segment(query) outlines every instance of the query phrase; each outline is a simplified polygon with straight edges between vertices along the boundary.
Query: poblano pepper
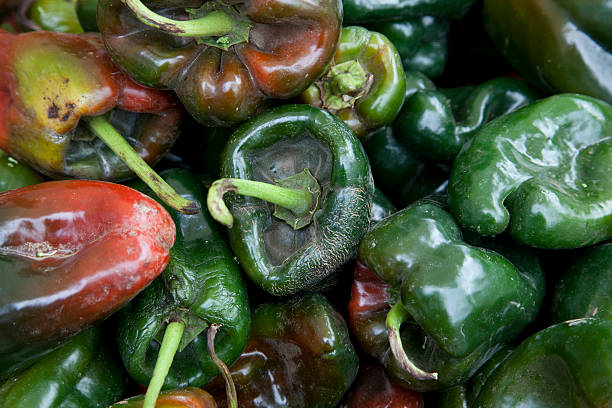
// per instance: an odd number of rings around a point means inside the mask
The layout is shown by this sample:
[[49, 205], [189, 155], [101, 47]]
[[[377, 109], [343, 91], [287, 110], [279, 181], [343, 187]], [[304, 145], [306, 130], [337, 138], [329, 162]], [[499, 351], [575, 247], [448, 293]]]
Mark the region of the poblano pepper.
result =
[[[536, 257], [526, 252], [524, 248], [501, 247], [501, 252], [507, 254], [514, 264], [497, 252], [466, 244], [454, 219], [434, 202], [422, 201], [394, 214], [377, 224], [362, 240], [359, 250], [360, 260], [374, 271], [389, 287], [375, 287], [363, 293], [384, 294], [384, 298], [373, 301], [356, 299], [349, 308], [350, 320], [363, 328], [358, 330], [367, 350], [382, 362], [393, 377], [409, 388], [420, 390], [442, 389], [465, 382], [493, 353], [512, 340], [537, 315], [544, 291], [543, 274]], [[377, 306], [387, 302], [391, 305], [391, 310]], [[385, 323], [379, 318], [386, 315]]]
[[99, 326], [95, 326], [76, 336], [67, 343], [44, 358], [0, 385], [0, 405], [4, 408], [21, 408], [25, 407], [48, 408], [81, 407], [105, 408], [123, 395], [127, 381], [127, 376], [118, 358], [105, 343]]
[[561, 94], [544, 99], [490, 122], [467, 144], [453, 163], [448, 191], [450, 205], [460, 224], [482, 235], [496, 235], [507, 229], [514, 239], [526, 245], [551, 249], [574, 248], [590, 245], [612, 237], [612, 113], [612, 106], [591, 97], [569, 94]]
[[[258, 285], [274, 295], [288, 295], [319, 283], [350, 258], [368, 227], [374, 190], [368, 159], [359, 141], [342, 121], [326, 111], [306, 105], [284, 105], [268, 111], [244, 124], [233, 133], [227, 144], [221, 160], [221, 176], [226, 178], [214, 182], [208, 193], [208, 207], [215, 219], [231, 227], [228, 232], [232, 247], [246, 273]], [[232, 192], [228, 196], [229, 212], [222, 198], [225, 192]]]
[[9, 156], [7, 156], [4, 152], [0, 151], [0, 192], [1, 192], [43, 182], [44, 178], [38, 173]]
[[[239, 357], [247, 342], [250, 328], [250, 314], [246, 290], [239, 268], [229, 247], [216, 229], [216, 224], [205, 209], [197, 214], [187, 215], [168, 208], [177, 228], [177, 239], [171, 250], [168, 264], [162, 275], [120, 312], [117, 325], [119, 350], [124, 363], [132, 378], [142, 384], [150, 383], [148, 393], [153, 393], [153, 402], [162, 385], [164, 389], [204, 385], [218, 374], [217, 366], [210, 354], [207, 342], [207, 333], [213, 323], [221, 326], [214, 340], [214, 351], [225, 364], [230, 365]], [[204, 204], [205, 194], [197, 177], [185, 170], [171, 169], [160, 174], [179, 194]], [[141, 182], [137, 189], [152, 195]], [[168, 356], [163, 353], [174, 344]], [[167, 376], [163, 375], [163, 368], [169, 369]]]
[[[165, 391], [160, 394], [155, 406], [155, 408], [217, 408], [217, 404], [211, 395], [202, 389], [192, 387], [182, 389]], [[120, 401], [110, 406], [109, 408], [142, 408], [144, 403], [144, 396], [140, 395]]]
[[424, 16], [458, 17], [464, 14], [472, 5], [477, 0], [342, 0], [344, 11], [344, 19], [345, 23], [356, 23], [373, 22], [395, 20], [406, 18]]
[[340, 0], [287, 1], [283, 0], [256, 1], [250, 0], [225, 2], [221, 0], [206, 1], [182, 0], [148, 1], [144, 4], [139, 0], [101, 0], [98, 9], [98, 22], [107, 47], [113, 59], [137, 82], [154, 88], [175, 90], [187, 110], [199, 121], [209, 126], [226, 126], [243, 121], [262, 111], [268, 98], [290, 98], [298, 95], [323, 74], [335, 51], [341, 28], [342, 8]]

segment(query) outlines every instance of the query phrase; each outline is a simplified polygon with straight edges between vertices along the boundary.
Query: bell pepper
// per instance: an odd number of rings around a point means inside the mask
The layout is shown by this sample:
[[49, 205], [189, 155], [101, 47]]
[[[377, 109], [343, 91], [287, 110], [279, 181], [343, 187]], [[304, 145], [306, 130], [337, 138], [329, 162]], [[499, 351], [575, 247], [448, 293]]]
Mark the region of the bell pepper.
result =
[[514, 350], [490, 375], [470, 408], [497, 407], [502, 408], [519, 407], [558, 408], [589, 407], [610, 407], [612, 403], [612, 322], [600, 319], [587, 319], [572, 320], [552, 326], [533, 335]]
[[0, 388], [0, 407], [9, 408], [34, 407], [38, 408], [79, 407], [104, 408], [122, 396], [125, 389], [127, 377], [118, 359], [104, 342], [100, 327], [96, 326], [83, 332], [24, 371], [7, 380]]
[[[288, 295], [313, 286], [320, 282], [350, 258], [368, 227], [374, 189], [368, 159], [359, 141], [342, 121], [326, 111], [306, 105], [284, 105], [268, 111], [239, 127], [231, 136], [221, 159], [221, 179], [214, 182], [209, 191], [207, 200], [209, 210], [215, 219], [230, 227], [228, 231], [231, 246], [245, 272], [258, 286], [275, 295]], [[222, 198], [225, 192], [233, 192], [228, 198], [229, 211]]]
[[372, 224], [376, 224], [397, 211], [396, 207], [393, 204], [379, 189], [375, 189], [373, 197], [372, 207], [370, 220]]
[[125, 304], [162, 272], [169, 258], [169, 251], [175, 241], [175, 226], [167, 212], [153, 200], [130, 188], [105, 182], [72, 180], [49, 182], [0, 193], [0, 281], [0, 378], [4, 378], [31, 363], [75, 334], [103, 319]]
[[610, 26], [612, 11], [608, 0], [571, 1], [565, 0], [484, 0], [484, 16], [485, 26], [494, 43], [516, 70], [532, 84], [549, 93], [572, 92], [588, 95], [612, 103], [612, 33]]
[[44, 178], [38, 173], [9, 156], [0, 151], [0, 192], [23, 187], [43, 182]]
[[[206, 339], [208, 328], [213, 324], [222, 325], [215, 343], [216, 353], [225, 364], [231, 364], [238, 358], [246, 345], [250, 328], [250, 314], [246, 290], [239, 268], [229, 247], [216, 229], [216, 225], [206, 210], [197, 214], [187, 215], [166, 207], [176, 224], [177, 236], [175, 244], [171, 250], [168, 264], [161, 276], [157, 279], [118, 314], [117, 335], [120, 354], [131, 377], [142, 384], [150, 383], [148, 393], [155, 394], [155, 384], [166, 389], [190, 386], [203, 386], [219, 373], [209, 352]], [[179, 194], [204, 204], [205, 197], [198, 178], [185, 170], [171, 169], [160, 174]], [[149, 195], [153, 194], [143, 183], [133, 186]], [[167, 375], [161, 375], [159, 385], [152, 378], [165, 371]], [[174, 348], [169, 349], [170, 356], [164, 356], [164, 350], [173, 344]]]
[[[245, 350], [238, 360], [229, 368], [236, 387], [239, 407], [304, 407], [315, 408], [336, 407], [358, 373], [358, 357], [351, 343], [345, 322], [321, 294], [311, 293], [278, 303], [269, 303], [258, 306], [253, 313], [251, 335]], [[222, 381], [218, 378], [205, 387], [214, 397], [220, 407], [225, 407]]]
[[42, 173], [54, 178], [88, 178], [118, 181], [133, 177], [133, 171], [171, 205], [186, 212], [197, 212], [193, 202], [186, 201], [176, 194], [153, 171], [146, 163], [155, 163], [171, 146], [177, 136], [182, 110], [175, 98], [169, 93], [142, 88], [117, 70], [108, 56], [99, 37], [94, 34], [81, 35], [46, 32], [35, 32], [17, 35], [0, 31], [0, 149]]
[[[217, 408], [217, 404], [209, 393], [199, 388], [184, 388], [184, 389], [164, 391], [160, 395], [155, 406], [157, 408]], [[129, 398], [111, 405], [110, 408], [142, 408], [144, 401], [144, 395]]]
[[472, 5], [477, 0], [369, 0], [342, 0], [344, 11], [344, 19], [345, 23], [360, 23], [381, 21], [396, 20], [407, 18], [423, 16], [458, 17], [464, 14]]
[[424, 408], [424, 403], [421, 394], [414, 391], [408, 390], [398, 385], [391, 380], [381, 365], [373, 362], [368, 362], [360, 366], [358, 376], [349, 393], [338, 408]]
[[612, 320], [612, 273], [612, 244], [608, 243], [593, 248], [576, 259], [563, 275], [558, 283], [553, 295], [552, 316], [553, 323], [558, 323], [563, 321], [585, 317], [593, 317], [608, 320]]
[[262, 111], [268, 98], [291, 98], [298, 95], [323, 74], [335, 51], [341, 28], [342, 12], [340, 0], [286, 1], [279, 0], [232, 2], [217, 0], [204, 2], [167, 0], [147, 3], [156, 8], [151, 10], [139, 0], [101, 0], [98, 9], [98, 22], [106, 45], [114, 61], [137, 82], [155, 88], [174, 90], [187, 110], [198, 120], [207, 126], [226, 126], [243, 121]]
[[22, 23], [28, 28], [34, 30], [43, 30], [70, 33], [77, 33], [98, 31], [97, 27], [96, 16], [97, 0], [25, 0], [23, 1], [29, 3], [24, 12], [26, 19], [22, 19]]
[[329, 69], [324, 76], [308, 88], [300, 97], [301, 101], [327, 110], [335, 114], [347, 124], [360, 139], [365, 140], [370, 131], [389, 124], [394, 120], [402, 105], [406, 86], [400, 57], [394, 45], [382, 34], [357, 26], [343, 27], [337, 50]]
[[[544, 291], [544, 277], [536, 257], [523, 249], [498, 244], [513, 263], [497, 252], [468, 244], [462, 240], [461, 233], [452, 216], [431, 200], [416, 203], [380, 222], [368, 232], [360, 244], [359, 259], [389, 286], [385, 287], [376, 286], [370, 291], [368, 283], [363, 296], [355, 289], [357, 297], [349, 307], [350, 320], [355, 322], [358, 335], [363, 341], [365, 350], [381, 361], [391, 375], [407, 387], [422, 391], [446, 388], [466, 381], [493, 353], [512, 340], [537, 315]], [[373, 293], [373, 301], [369, 300], [368, 291]], [[385, 303], [392, 308], [387, 311]]]
[[612, 141], [609, 137], [612, 132], [612, 105], [586, 96], [565, 94], [550, 97], [490, 122], [466, 145], [453, 164], [448, 191], [451, 208], [461, 224], [482, 235], [496, 235], [507, 229], [515, 240], [529, 246], [552, 249], [573, 248], [591, 245], [612, 237]]

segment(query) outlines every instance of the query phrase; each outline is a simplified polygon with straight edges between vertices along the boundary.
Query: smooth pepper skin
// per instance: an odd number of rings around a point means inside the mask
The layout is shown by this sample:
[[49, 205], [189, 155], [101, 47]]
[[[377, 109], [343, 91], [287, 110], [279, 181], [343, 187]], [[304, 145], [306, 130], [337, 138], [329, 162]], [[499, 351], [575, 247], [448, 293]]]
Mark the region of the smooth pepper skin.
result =
[[98, 34], [71, 34], [47, 32], [34, 32], [16, 35], [0, 31], [0, 149], [36, 170], [52, 178], [83, 178], [118, 181], [132, 177], [134, 173], [98, 138], [93, 136], [87, 128], [79, 123], [80, 117], [106, 115], [109, 120], [147, 163], [154, 164], [166, 153], [176, 139], [183, 110], [171, 93], [148, 89], [134, 83], [112, 63]]
[[43, 182], [44, 178], [38, 173], [2, 152], [0, 150], [0, 192], [23, 187]]
[[[416, 203], [382, 221], [366, 234], [359, 247], [359, 259], [387, 284], [388, 299], [381, 300], [393, 306], [400, 303], [410, 316], [402, 333], [403, 347], [412, 362], [427, 372], [438, 372], [438, 380], [418, 379], [401, 369], [389, 347], [383, 324], [378, 332], [372, 329], [375, 322], [362, 313], [361, 306], [369, 307], [370, 302], [354, 301], [352, 313], [362, 314], [357, 320], [370, 327], [364, 337], [367, 343], [366, 347], [383, 363], [394, 378], [410, 388], [422, 391], [446, 388], [466, 381], [493, 353], [513, 339], [537, 315], [544, 291], [544, 277], [536, 257], [522, 249], [500, 247], [507, 258], [492, 250], [469, 245], [463, 240], [458, 225], [451, 215], [431, 200]], [[373, 317], [387, 313], [376, 308]], [[374, 293], [380, 293], [381, 288], [375, 288]]]
[[[336, 49], [342, 23], [342, 5], [340, 0], [269, 0], [265, 1], [247, 0], [239, 2], [240, 14], [255, 24], [250, 31], [248, 42], [234, 45], [225, 51], [203, 44], [197, 44], [194, 38], [188, 37], [181, 39], [150, 28], [139, 21], [121, 0], [102, 0], [98, 7], [98, 23], [108, 49], [113, 59], [137, 82], [154, 88], [175, 90], [187, 110], [199, 121], [208, 126], [226, 126], [246, 120], [264, 109], [267, 98], [290, 98], [298, 95], [323, 74]], [[159, 13], [171, 15], [175, 18], [186, 17], [185, 7], [199, 7], [202, 2], [185, 0], [146, 2]]]
[[[211, 395], [202, 389], [196, 388], [185, 388], [183, 389], [164, 391], [159, 394], [155, 406], [157, 408], [217, 408], [217, 404]], [[139, 395], [113, 404], [108, 408], [142, 408], [144, 400], [144, 395]]]
[[[342, 29], [337, 51], [334, 55], [330, 69], [344, 63], [351, 61], [356, 61], [370, 77], [357, 89], [352, 89], [347, 92], [334, 86], [332, 77], [329, 71], [318, 81], [309, 87], [301, 96], [301, 100], [306, 103], [329, 110], [335, 114], [347, 124], [360, 139], [365, 139], [369, 132], [383, 126], [390, 124], [395, 118], [403, 103], [406, 84], [400, 56], [392, 42], [382, 34], [357, 26], [349, 26]], [[353, 103], [348, 102], [340, 107], [336, 107], [332, 105], [333, 98], [350, 97], [362, 92]], [[325, 81], [332, 81], [332, 85], [325, 90]]]
[[567, 320], [585, 317], [593, 317], [612, 321], [612, 271], [612, 244], [607, 243], [593, 248], [578, 258], [562, 276], [554, 292], [552, 310], [552, 320], [554, 324]]
[[600, 319], [587, 319], [572, 320], [552, 326], [533, 335], [516, 348], [490, 375], [471, 408], [495, 407], [500, 408], [520, 407], [531, 408], [564, 408], [591, 407], [604, 408], [612, 406], [612, 322]]
[[127, 377], [117, 356], [113, 354], [103, 339], [100, 327], [96, 326], [85, 331], [29, 368], [9, 379], [0, 386], [0, 405], [4, 408], [21, 408], [25, 407], [48, 408], [80, 407], [105, 408], [119, 398], [124, 393]]
[[[177, 236], [175, 244], [170, 251], [170, 257], [167, 267], [159, 277], [126, 307], [120, 311], [117, 326], [119, 351], [130, 376], [142, 384], [149, 384], [159, 351], [161, 338], [168, 322], [179, 321], [185, 323], [185, 333], [164, 384], [165, 389], [204, 385], [219, 373], [209, 354], [206, 338], [207, 327], [214, 323], [223, 325], [215, 339], [215, 352], [226, 365], [230, 365], [240, 356], [248, 339], [251, 319], [246, 290], [239, 268], [228, 245], [216, 229], [216, 224], [205, 209], [197, 214], [187, 215], [166, 207], [176, 224]], [[160, 173], [161, 177], [182, 196], [199, 202], [205, 207], [205, 194], [197, 177], [183, 169], [171, 169]], [[154, 194], [141, 183], [135, 188], [149, 195]]]
[[423, 16], [458, 17], [465, 13], [472, 5], [477, 0], [342, 0], [344, 11], [344, 19], [345, 23], [359, 23], [392, 20]]
[[35, 0], [27, 10], [27, 17], [33, 22], [37, 24], [41, 30], [69, 33], [77, 33], [98, 31], [97, 29], [96, 14], [97, 0]]
[[351, 257], [368, 227], [374, 189], [368, 158], [360, 142], [343, 122], [327, 111], [306, 105], [284, 105], [268, 111], [239, 127], [232, 135], [227, 144], [221, 160], [221, 176], [262, 181], [272, 183], [276, 180], [292, 176], [308, 168], [321, 186], [322, 196], [320, 209], [315, 213], [313, 222], [305, 228], [294, 230], [286, 223], [272, 216], [273, 205], [258, 199], [229, 193], [226, 200], [234, 218], [234, 226], [228, 230], [231, 246], [246, 274], [258, 285], [270, 293], [277, 295], [289, 295], [319, 283]]
[[5, 377], [28, 365], [73, 335], [106, 317], [129, 301], [165, 269], [175, 237], [175, 225], [166, 210], [150, 198], [132, 189], [120, 185], [95, 181], [74, 181], [49, 182], [0, 193], [0, 313], [0, 379]]
[[[311, 293], [280, 302], [260, 305], [253, 313], [251, 336], [244, 352], [230, 370], [237, 391], [239, 407], [333, 408], [337, 405], [356, 377], [358, 370], [358, 357], [351, 343], [345, 322], [321, 294]], [[215, 398], [220, 407], [226, 407], [224, 382], [218, 377], [207, 388]]]
[[484, 0], [484, 16], [485, 26], [494, 43], [516, 70], [531, 83], [551, 93], [570, 92], [589, 95], [612, 103], [612, 32], [610, 28], [612, 9], [608, 0], [519, 0], [515, 1], [497, 0]]
[[590, 97], [571, 94], [561, 94], [544, 99], [490, 122], [465, 146], [453, 164], [448, 189], [450, 205], [460, 224], [482, 235], [496, 235], [507, 229], [515, 240], [529, 246], [552, 249], [575, 248], [594, 244], [612, 237], [612, 138], [612, 106]]

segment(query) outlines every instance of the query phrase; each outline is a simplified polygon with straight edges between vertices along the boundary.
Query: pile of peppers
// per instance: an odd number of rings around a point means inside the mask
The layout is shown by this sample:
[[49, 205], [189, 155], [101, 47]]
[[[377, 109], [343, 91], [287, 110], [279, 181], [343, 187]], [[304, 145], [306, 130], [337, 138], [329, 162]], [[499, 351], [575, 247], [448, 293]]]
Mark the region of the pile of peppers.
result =
[[351, 408], [610, 408], [612, 404], [612, 34], [610, 0], [0, 0], [0, 407], [53, 408], [214, 408], [218, 407]]

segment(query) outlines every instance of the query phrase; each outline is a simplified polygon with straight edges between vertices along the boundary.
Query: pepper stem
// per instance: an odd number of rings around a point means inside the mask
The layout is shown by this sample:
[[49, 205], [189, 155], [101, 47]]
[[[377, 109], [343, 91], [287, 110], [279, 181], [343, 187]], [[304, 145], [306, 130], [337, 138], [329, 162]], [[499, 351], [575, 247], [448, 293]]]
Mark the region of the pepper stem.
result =
[[408, 313], [401, 302], [398, 302], [392, 307], [387, 316], [385, 324], [387, 328], [389, 341], [392, 353], [402, 369], [409, 373], [414, 378], [420, 380], [438, 380], [438, 373], [434, 372], [432, 373], [424, 371], [418, 367], [409, 359], [404, 350], [402, 344], [400, 330], [401, 323], [408, 317]]
[[218, 36], [222, 36], [231, 32], [233, 28], [233, 21], [231, 17], [221, 10], [213, 11], [202, 17], [195, 19], [182, 21], [170, 19], [162, 16], [152, 11], [139, 0], [122, 0], [141, 22], [149, 26], [175, 36], [199, 37]]
[[95, 117], [86, 117], [82, 118], [88, 125], [92, 132], [104, 142], [141, 180], [151, 188], [164, 203], [180, 212], [187, 214], [194, 214], [199, 212], [201, 208], [197, 201], [191, 201], [182, 197], [157, 174], [150, 167], [135, 151], [129, 144], [105, 118], [99, 116]]
[[315, 211], [319, 206], [320, 186], [306, 168], [303, 172], [282, 180], [276, 181], [287, 186], [282, 186], [251, 180], [232, 178], [226, 178], [215, 181], [209, 189], [207, 197], [207, 206], [213, 218], [219, 222], [231, 228], [233, 224], [233, 217], [223, 199], [225, 193], [230, 192], [262, 199], [292, 212], [292, 218], [277, 208], [274, 215], [286, 221], [296, 229], [309, 224]]
[[155, 408], [156, 402], [166, 377], [172, 364], [175, 355], [177, 351], [185, 328], [185, 324], [181, 322], [170, 322], [166, 328], [152, 376], [144, 398], [143, 408]]
[[213, 324], [208, 328], [207, 337], [207, 345], [210, 356], [217, 367], [221, 372], [226, 384], [226, 393], [228, 401], [228, 406], [231, 408], [238, 408], [238, 402], [236, 389], [229, 370], [227, 366], [223, 362], [215, 353], [214, 342], [216, 334], [222, 325], [217, 324]]

